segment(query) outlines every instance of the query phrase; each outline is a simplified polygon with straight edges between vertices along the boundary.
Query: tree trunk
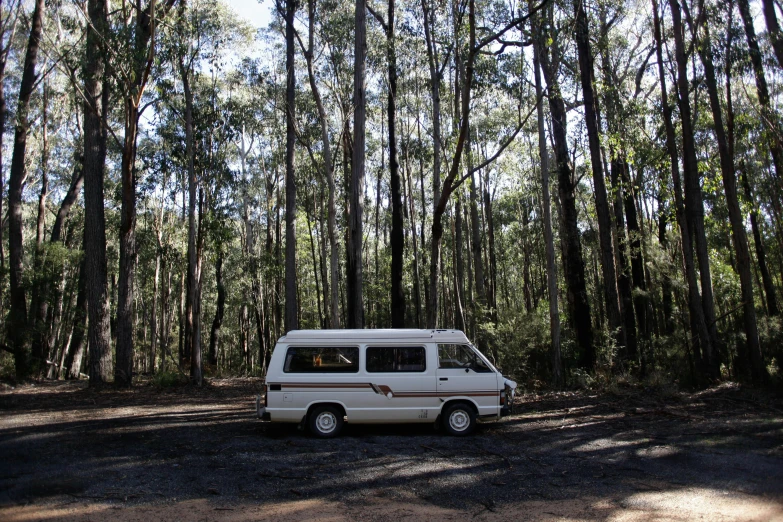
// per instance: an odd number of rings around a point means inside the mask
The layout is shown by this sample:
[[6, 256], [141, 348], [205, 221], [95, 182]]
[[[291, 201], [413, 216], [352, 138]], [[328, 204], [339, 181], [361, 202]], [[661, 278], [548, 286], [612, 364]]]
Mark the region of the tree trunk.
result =
[[328, 132], [328, 118], [316, 80], [313, 68], [313, 55], [314, 23], [316, 7], [316, 0], [309, 0], [308, 4], [309, 16], [309, 41], [306, 56], [308, 67], [308, 74], [310, 86], [314, 97], [319, 115], [324, 165], [324, 173], [327, 183], [329, 192], [328, 197], [328, 209], [327, 226], [330, 249], [329, 262], [329, 282], [328, 286], [331, 300], [329, 306], [331, 328], [340, 329], [339, 308], [339, 282], [338, 278], [339, 264], [338, 256], [339, 254], [336, 231], [336, 204], [335, 200], [336, 188], [334, 176], [334, 168]]
[[133, 106], [134, 99], [125, 99], [126, 118], [125, 135], [121, 164], [121, 191], [119, 272], [118, 282], [116, 359], [114, 371], [115, 385], [119, 387], [131, 387], [132, 381], [134, 350], [133, 307], [134, 296], [133, 291], [136, 257], [136, 236], [135, 232], [136, 220], [136, 180], [135, 171], [136, 141], [138, 118], [138, 108]]
[[762, 0], [763, 12], [765, 19], [769, 37], [778, 65], [783, 69], [783, 36], [777, 19], [774, 0]]
[[[417, 328], [422, 328], [422, 307], [421, 284], [421, 278], [420, 259], [417, 234], [415, 207], [415, 195], [413, 187], [412, 173], [409, 167], [407, 170], [407, 178], [408, 204], [410, 217], [411, 237], [411, 243], [413, 247], [413, 254], [414, 286], [413, 290], [415, 305], [415, 323]], [[464, 330], [464, 324], [460, 327]], [[461, 297], [464, 292], [460, 291]]]
[[[158, 316], [159, 310], [158, 304], [160, 283], [162, 246], [161, 243], [161, 232], [159, 229], [156, 233], [155, 256], [155, 266], [153, 282], [153, 289], [152, 302], [150, 314], [150, 328], [152, 333], [150, 345], [149, 364], [148, 370], [151, 374], [155, 374], [156, 368], [157, 352], [159, 340], [158, 330], [159, 330]], [[163, 202], [161, 201], [160, 227], [163, 227]], [[165, 325], [165, 320], [160, 320], [161, 326]], [[163, 312], [165, 315], [165, 308]]]
[[[762, 123], [765, 129], [764, 139], [771, 152], [778, 184], [783, 180], [783, 146], [780, 140], [781, 133], [780, 118], [771, 105], [769, 90], [763, 66], [763, 57], [759, 48], [748, 0], [736, 0], [742, 20], [748, 45], [751, 64], [753, 69], [757, 89], [758, 101], [761, 109]], [[777, 57], [777, 46], [780, 42], [780, 31], [775, 34], [771, 34]], [[768, 10], [765, 4], [765, 18]], [[765, 3], [773, 0], [764, 0]]]
[[458, 314], [458, 326], [464, 332], [467, 328], [464, 311], [465, 296], [464, 283], [463, 237], [462, 195], [458, 191], [454, 213], [455, 223], [454, 227], [455, 245], [454, 243], [455, 259], [456, 291], [459, 305]]
[[[622, 157], [620, 163], [623, 191], [623, 204], [625, 212], [631, 261], [631, 272], [633, 287], [633, 303], [638, 331], [642, 338], [643, 343], [648, 343], [650, 332], [648, 317], [649, 300], [647, 296], [647, 288], [644, 271], [644, 261], [642, 253], [642, 230], [639, 223], [635, 201], [636, 188], [630, 177], [629, 166], [626, 157]], [[646, 349], [643, 344], [642, 350]]]
[[699, 362], [701, 378], [710, 378], [710, 368], [704, 355], [712, 352], [712, 341], [708, 331], [700, 296], [690, 231], [689, 221], [686, 217], [685, 213], [679, 167], [679, 158], [674, 127], [672, 120], [672, 112], [668, 102], [668, 96], [666, 87], [662, 47], [661, 25], [658, 8], [657, 0], [652, 0], [654, 23], [654, 32], [656, 43], [656, 53], [661, 91], [661, 96], [666, 134], [666, 140], [670, 161], [674, 189], [676, 213], [681, 235], [683, 259], [688, 287], [688, 303], [690, 315], [690, 320], [693, 336], [699, 343], [693, 347]]
[[720, 343], [717, 331], [708, 252], [704, 224], [704, 210], [696, 152], [689, 95], [690, 85], [687, 74], [687, 60], [683, 38], [684, 32], [681, 20], [681, 10], [678, 0], [669, 0], [672, 13], [673, 28], [675, 40], [675, 53], [677, 64], [678, 99], [682, 128], [684, 185], [685, 189], [685, 210], [690, 233], [694, 239], [695, 252], [697, 256], [702, 295], [702, 306], [709, 336], [711, 341], [702, 354], [710, 377], [719, 378], [719, 363], [717, 354]]
[[224, 316], [225, 308], [226, 292], [222, 274], [223, 256], [222, 251], [218, 251], [215, 267], [217, 291], [218, 296], [215, 314], [212, 325], [210, 335], [209, 356], [209, 364], [215, 372], [218, 366], [218, 355], [222, 322]]
[[42, 23], [45, 7], [45, 0], [36, 0], [31, 22], [31, 29], [24, 61], [17, 108], [13, 152], [9, 179], [8, 202], [10, 290], [10, 309], [8, 319], [8, 335], [10, 344], [14, 352], [16, 374], [18, 378], [26, 378], [30, 371], [30, 351], [27, 318], [27, 305], [23, 280], [23, 231], [22, 196], [26, 175], [25, 167], [28, 130], [30, 126], [29, 109], [30, 100], [37, 81], [36, 65], [42, 30]]
[[[441, 162], [441, 127], [440, 90], [441, 76], [438, 70], [439, 64], [434, 37], [431, 33], [435, 24], [434, 15], [429, 8], [428, 0], [422, 0], [423, 22], [424, 27], [430, 76], [430, 87], [432, 100], [433, 154], [433, 202], [436, 207], [441, 196], [440, 178]], [[425, 289], [426, 293], [425, 300], [427, 307], [426, 320], [427, 328], [435, 328], [437, 324], [438, 292], [437, 286], [440, 251], [440, 241], [442, 234], [442, 225], [433, 223], [433, 235], [438, 228], [438, 237], [431, 239], [429, 282]], [[422, 218], [422, 228], [426, 219]], [[432, 217], [435, 219], [435, 212]], [[440, 220], [440, 214], [437, 219]]]
[[[0, 237], [2, 237], [4, 210], [3, 212], [4, 177], [3, 173], [4, 137], [6, 130], [7, 106], [4, 83], [7, 61], [14, 35], [17, 17], [15, 13], [9, 10], [1, 14], [6, 17], [0, 19], [3, 25], [3, 31], [0, 35], [0, 45], [3, 45], [0, 49]], [[5, 288], [5, 272], [6, 274], [4, 241], [0, 238], [0, 288]], [[3, 300], [0, 298], [0, 317], [4, 316]], [[15, 18], [13, 23], [9, 28], [10, 18], [12, 16]]]
[[106, 225], [104, 211], [104, 172], [106, 155], [107, 121], [109, 94], [109, 82], [105, 81], [106, 51], [103, 47], [108, 30], [108, 4], [106, 0], [88, 0], [88, 9], [90, 24], [86, 39], [86, 60], [84, 70], [85, 94], [84, 117], [84, 148], [85, 250], [87, 282], [88, 324], [89, 342], [90, 386], [104, 385], [109, 379], [112, 360], [110, 341], [111, 332], [106, 250]]
[[587, 15], [582, 1], [574, 0], [575, 18], [575, 36], [579, 62], [581, 84], [584, 100], [585, 119], [588, 137], [593, 178], [595, 203], [598, 222], [602, 272], [604, 283], [604, 297], [611, 334], [620, 346], [626, 346], [624, 326], [621, 319], [617, 287], [617, 278], [612, 240], [612, 224], [603, 172], [598, 124], [596, 114], [598, 108], [593, 86], [593, 59], [590, 45]]
[[397, 148], [396, 123], [397, 83], [397, 70], [395, 40], [395, 0], [388, 0], [387, 50], [389, 91], [388, 98], [388, 117], [390, 181], [392, 205], [391, 254], [391, 320], [392, 328], [403, 328], [405, 324], [405, 297], [403, 289], [404, 245], [404, 231], [402, 193], [402, 185], [400, 177]]
[[549, 183], [549, 158], [546, 141], [543, 102], [544, 94], [541, 79], [541, 45], [540, 22], [538, 18], [534, 24], [534, 42], [533, 61], [536, 93], [538, 142], [540, 160], [543, 216], [544, 236], [546, 247], [547, 284], [549, 299], [550, 334], [551, 338], [550, 359], [552, 375], [552, 387], [559, 388], [564, 384], [562, 368], [560, 341], [560, 323], [558, 303], [557, 272], [552, 225]]
[[64, 365], [66, 379], [78, 379], [80, 372], [81, 362], [87, 341], [85, 334], [87, 324], [87, 286], [86, 261], [84, 258], [80, 264], [77, 298], [73, 318], [73, 329], [69, 349], [67, 353]]
[[771, 318], [780, 314], [777, 302], [775, 286], [767, 265], [766, 254], [759, 225], [759, 217], [752, 194], [750, 185], [747, 179], [747, 174], [742, 174], [742, 181], [746, 199], [751, 205], [750, 219], [754, 240], [754, 244], [760, 272], [766, 298], [768, 314]]
[[296, 287], [296, 233], [295, 229], [296, 209], [296, 183], [294, 166], [296, 137], [295, 130], [295, 62], [294, 18], [297, 5], [297, 0], [286, 0], [286, 69], [287, 73], [286, 86], [286, 155], [285, 196], [286, 201], [285, 218], [286, 225], [285, 240], [285, 332], [295, 330], [299, 328], [297, 311], [298, 309]]
[[586, 287], [585, 270], [581, 246], [576, 205], [576, 190], [577, 186], [569, 161], [566, 126], [567, 121], [564, 102], [561, 92], [557, 74], [560, 59], [558, 46], [543, 46], [540, 55], [542, 69], [548, 88], [548, 95], [557, 167], [561, 222], [563, 259], [570, 315], [576, 334], [579, 351], [579, 365], [584, 368], [594, 369], [596, 358], [590, 308]]
[[[743, 217], [741, 213], [737, 191], [734, 157], [727, 138], [723, 122], [722, 110], [713, 60], [709, 27], [706, 23], [701, 27], [702, 35], [697, 46], [704, 69], [706, 82], [713, 119], [720, 160], [721, 171], [732, 233], [732, 237], [737, 261], [737, 267], [740, 278], [744, 320], [747, 347], [746, 352], [747, 362], [750, 366], [753, 381], [760, 384], [766, 381], [768, 377], [761, 353], [755, 309], [750, 255]], [[702, 12], [705, 6], [701, 0], [700, 3]], [[696, 26], [695, 31], [700, 30]]]
[[30, 327], [32, 338], [32, 372], [40, 377], [47, 372], [47, 361], [49, 353], [48, 335], [45, 322], [48, 311], [48, 287], [54, 283], [53, 279], [44, 275], [50, 271], [44, 269], [47, 259], [44, 243], [46, 216], [46, 200], [49, 191], [48, 174], [48, 93], [45, 73], [42, 83], [42, 93], [41, 138], [41, 189], [39, 194], [38, 205], [36, 235], [36, 245], [34, 263], [34, 271], [38, 276], [33, 286], [33, 293], [29, 312]]
[[[475, 310], [477, 313], [480, 309], [482, 314], [487, 305], [486, 298], [485, 280], [483, 259], [481, 249], [482, 244], [481, 239], [478, 205], [478, 198], [475, 180], [475, 176], [471, 174], [469, 188], [471, 232], [472, 251], [476, 292], [478, 309]], [[468, 169], [472, 168], [470, 159], [468, 159]], [[480, 319], [481, 323], [484, 320]]]
[[350, 189], [350, 202], [348, 260], [347, 273], [351, 281], [348, 286], [347, 323], [348, 328], [364, 328], [363, 289], [363, 221], [365, 164], [366, 84], [365, 86], [367, 45], [366, 40], [366, 0], [355, 0], [354, 80], [354, 136], [352, 166]]
[[199, 387], [202, 383], [201, 350], [198, 333], [199, 329], [198, 313], [199, 307], [198, 303], [200, 280], [198, 256], [196, 213], [197, 209], [197, 191], [198, 181], [195, 169], [194, 132], [193, 121], [193, 96], [190, 85], [190, 65], [186, 66], [181, 56], [179, 63], [185, 98], [185, 127], [187, 166], [188, 190], [188, 233], [187, 266], [187, 290], [184, 319], [185, 323], [184, 345], [182, 353], [190, 355], [190, 378]]
[[[131, 74], [124, 88], [123, 98], [125, 115], [125, 124], [120, 176], [121, 181], [120, 244], [117, 312], [117, 358], [115, 368], [115, 385], [123, 387], [131, 387], [134, 356], [134, 333], [133, 322], [134, 284], [137, 255], [136, 248], [136, 169], [137, 141], [141, 99], [148, 80], [155, 48], [149, 49], [151, 39], [154, 47], [155, 21], [155, 1], [150, 1], [146, 9], [137, 13], [133, 30], [133, 54], [130, 61]], [[167, 0], [164, 9], [164, 13], [173, 6], [175, 0]]]

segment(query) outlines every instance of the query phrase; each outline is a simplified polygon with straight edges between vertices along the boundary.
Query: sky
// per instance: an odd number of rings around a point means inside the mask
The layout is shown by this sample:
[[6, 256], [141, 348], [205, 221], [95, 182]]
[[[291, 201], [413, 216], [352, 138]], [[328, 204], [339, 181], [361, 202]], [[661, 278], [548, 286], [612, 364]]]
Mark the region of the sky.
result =
[[228, 5], [240, 16], [246, 19], [257, 28], [266, 27], [270, 21], [269, 11], [274, 0], [222, 0]]

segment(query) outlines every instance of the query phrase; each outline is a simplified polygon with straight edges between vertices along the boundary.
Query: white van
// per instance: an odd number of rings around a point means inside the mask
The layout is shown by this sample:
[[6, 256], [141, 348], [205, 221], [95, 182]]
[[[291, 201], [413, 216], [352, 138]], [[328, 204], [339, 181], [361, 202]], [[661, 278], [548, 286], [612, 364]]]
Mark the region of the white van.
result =
[[257, 413], [261, 419], [273, 422], [303, 423], [317, 437], [334, 437], [339, 433], [345, 421], [353, 423], [438, 423], [452, 435], [466, 435], [474, 430], [477, 419], [496, 420], [511, 411], [516, 383], [505, 378], [469, 341], [463, 332], [456, 330], [434, 330], [392, 329], [386, 330], [294, 330], [279, 339], [272, 355], [267, 374], [264, 399], [257, 398]]

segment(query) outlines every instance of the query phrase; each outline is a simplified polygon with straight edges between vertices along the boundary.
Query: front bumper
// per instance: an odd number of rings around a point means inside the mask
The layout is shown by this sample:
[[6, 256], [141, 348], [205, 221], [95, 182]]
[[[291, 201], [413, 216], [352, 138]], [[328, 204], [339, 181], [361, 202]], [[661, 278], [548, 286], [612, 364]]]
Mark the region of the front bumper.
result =
[[261, 406], [261, 397], [259, 394], [256, 399], [256, 408], [257, 414], [259, 419], [266, 421], [271, 421], [271, 417], [270, 412], [266, 411], [266, 407]]

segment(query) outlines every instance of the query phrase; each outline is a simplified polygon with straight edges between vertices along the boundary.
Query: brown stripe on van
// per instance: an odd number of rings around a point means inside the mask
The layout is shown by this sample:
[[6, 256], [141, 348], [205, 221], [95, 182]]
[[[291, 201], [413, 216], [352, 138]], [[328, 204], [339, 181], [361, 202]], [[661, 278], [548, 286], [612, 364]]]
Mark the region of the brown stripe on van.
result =
[[377, 385], [377, 386], [381, 391], [383, 394], [388, 396], [390, 394], [395, 395], [394, 393], [389, 386], [385, 385]]
[[470, 397], [487, 396], [497, 396], [499, 392], [491, 391], [467, 391], [463, 392], [457, 391], [452, 392], [394, 392], [393, 396], [397, 398], [411, 398], [434, 397], [447, 397], [466, 396]]
[[368, 383], [281, 383], [283, 388], [289, 389], [292, 388], [320, 389], [321, 388], [343, 388], [358, 389], [373, 388], [372, 384]]

